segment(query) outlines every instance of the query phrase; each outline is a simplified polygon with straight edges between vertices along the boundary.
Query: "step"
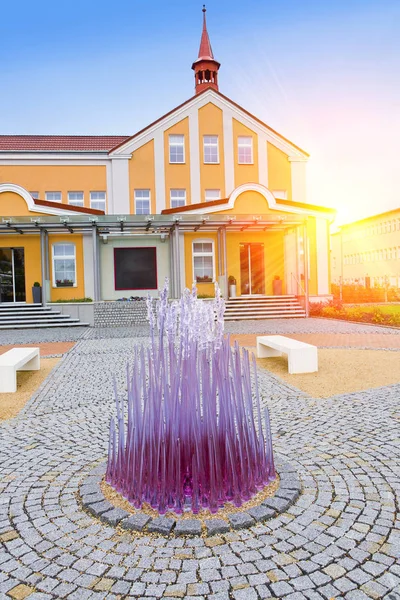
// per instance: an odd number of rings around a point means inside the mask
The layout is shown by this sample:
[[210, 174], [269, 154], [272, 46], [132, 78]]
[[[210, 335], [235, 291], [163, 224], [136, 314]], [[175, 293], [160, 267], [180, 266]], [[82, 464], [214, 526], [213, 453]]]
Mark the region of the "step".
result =
[[269, 303], [249, 304], [245, 304], [240, 306], [236, 305], [230, 305], [226, 306], [226, 310], [241, 310], [247, 309], [270, 308], [280, 308], [284, 309], [287, 307], [289, 308], [299, 306], [299, 303], [295, 302], [291, 303]]
[[52, 310], [52, 307], [47, 306], [43, 306], [40, 304], [38, 304], [30, 306], [2, 306], [0, 303], [0, 315], [1, 313], [10, 312], [28, 312], [26, 313], [39, 311], [41, 312], [45, 310]]
[[80, 319], [72, 319], [67, 315], [63, 315], [59, 317], [44, 319], [38, 319], [32, 318], [24, 320], [18, 319], [6, 320], [0, 319], [0, 324], [5, 325], [11, 325], [16, 324], [21, 325], [28, 324], [53, 323], [76, 322]]
[[299, 316], [301, 317], [305, 316], [304, 311], [295, 311], [297, 312], [266, 313], [238, 313], [230, 314], [224, 317], [225, 320], [233, 319], [250, 318], [278, 318], [286, 316], [291, 317], [295, 317]]
[[255, 301], [262, 300], [266, 300], [273, 299], [271, 300], [284, 299], [296, 299], [296, 295], [281, 295], [263, 296], [259, 295], [261, 296], [242, 296], [234, 298], [229, 298], [229, 302]]
[[294, 300], [285, 300], [285, 301], [253, 302], [231, 303], [226, 303], [226, 308], [236, 308], [240, 309], [245, 306], [288, 306], [300, 304]]
[[59, 312], [53, 312], [41, 314], [17, 315], [0, 315], [0, 322], [5, 321], [13, 320], [17, 320], [22, 322], [26, 320], [31, 320], [33, 319], [38, 320], [47, 319], [60, 318], [64, 319], [69, 317], [69, 315], [62, 314], [58, 311]]
[[305, 318], [305, 314], [296, 314], [292, 315], [288, 314], [283, 314], [279, 315], [266, 315], [262, 316], [258, 315], [246, 316], [230, 316], [224, 319], [226, 321], [250, 320], [276, 319], [289, 318]]
[[262, 306], [290, 306], [300, 304], [296, 301], [287, 300], [285, 301], [256, 302], [252, 302], [232, 303], [227, 303], [224, 305], [228, 308], [237, 308], [239, 311], [242, 307], [249, 306], [255, 306], [253, 307]]
[[38, 308], [25, 310], [26, 309], [15, 309], [17, 308], [9, 309], [0, 309], [0, 315], [17, 314], [40, 314], [45, 313], [54, 312], [54, 309], [50, 307], [49, 308], [45, 307], [36, 307]]
[[0, 330], [13, 329], [26, 329], [43, 328], [66, 327], [87, 327], [91, 325], [86, 322], [79, 322], [79, 320], [75, 320], [78, 322], [69, 322], [71, 321], [60, 323], [48, 323], [24, 325], [9, 325], [11, 324], [3, 325], [0, 324]]

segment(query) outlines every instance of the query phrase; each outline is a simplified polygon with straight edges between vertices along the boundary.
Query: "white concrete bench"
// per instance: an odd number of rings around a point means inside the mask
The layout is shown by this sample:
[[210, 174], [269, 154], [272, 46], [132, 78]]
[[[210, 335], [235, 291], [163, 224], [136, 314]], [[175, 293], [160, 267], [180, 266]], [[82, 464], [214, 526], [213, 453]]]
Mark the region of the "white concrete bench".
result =
[[257, 342], [257, 357], [261, 358], [279, 356], [286, 354], [288, 357], [288, 369], [290, 374], [318, 372], [318, 360], [317, 347], [309, 344], [279, 335], [273, 335], [271, 336], [259, 336], [256, 338]]
[[40, 370], [40, 357], [39, 348], [35, 347], [33, 348], [14, 348], [0, 355], [0, 393], [8, 393], [17, 391], [17, 371], [23, 371]]

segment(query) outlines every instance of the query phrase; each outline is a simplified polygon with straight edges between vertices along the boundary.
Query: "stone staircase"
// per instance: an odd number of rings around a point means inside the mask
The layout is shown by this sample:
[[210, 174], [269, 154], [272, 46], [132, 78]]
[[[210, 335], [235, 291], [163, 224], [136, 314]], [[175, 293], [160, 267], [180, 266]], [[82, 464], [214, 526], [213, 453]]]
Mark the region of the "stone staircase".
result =
[[87, 326], [90, 324], [82, 322], [78, 319], [70, 317], [51, 307], [44, 307], [39, 304], [0, 304], [0, 330], [9, 329], [47, 328], [62, 327]]
[[306, 318], [305, 311], [299, 302], [296, 296], [290, 295], [283, 295], [281, 296], [244, 296], [231, 299], [226, 302], [225, 321], [239, 320], [283, 318]]

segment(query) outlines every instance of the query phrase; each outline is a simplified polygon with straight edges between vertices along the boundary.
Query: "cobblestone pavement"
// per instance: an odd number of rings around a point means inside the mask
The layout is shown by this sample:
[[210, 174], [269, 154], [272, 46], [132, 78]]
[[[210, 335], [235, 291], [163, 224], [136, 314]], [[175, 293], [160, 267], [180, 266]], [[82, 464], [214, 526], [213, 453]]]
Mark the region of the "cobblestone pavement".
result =
[[230, 333], [260, 334], [261, 333], [280, 334], [284, 335], [290, 333], [316, 333], [321, 334], [326, 333], [347, 334], [351, 333], [356, 334], [373, 334], [400, 335], [400, 328], [392, 328], [366, 324], [362, 324], [331, 319], [314, 318], [302, 319], [279, 319], [257, 320], [229, 321], [225, 323], [225, 332]]
[[84, 327], [56, 327], [52, 328], [47, 328], [12, 330], [0, 330], [0, 346], [5, 345], [14, 345], [27, 344], [44, 343], [59, 342], [76, 341], [88, 332], [88, 328]]
[[18, 418], [0, 425], [0, 599], [25, 598], [32, 600], [141, 597], [152, 600], [160, 597], [223, 600], [249, 600], [273, 597], [288, 600], [345, 598], [349, 600], [375, 599], [398, 600], [400, 596], [400, 385], [316, 401], [264, 371], [259, 374], [263, 397], [271, 409], [275, 451], [298, 467], [304, 493], [285, 514], [256, 527], [210, 538], [171, 539], [123, 533], [102, 524], [82, 511], [76, 493], [80, 481], [94, 464], [105, 457], [109, 418], [113, 412], [112, 375], [123, 392], [126, 364], [135, 341], [133, 337], [98, 337], [88, 330], [92, 339], [81, 339], [61, 361]]

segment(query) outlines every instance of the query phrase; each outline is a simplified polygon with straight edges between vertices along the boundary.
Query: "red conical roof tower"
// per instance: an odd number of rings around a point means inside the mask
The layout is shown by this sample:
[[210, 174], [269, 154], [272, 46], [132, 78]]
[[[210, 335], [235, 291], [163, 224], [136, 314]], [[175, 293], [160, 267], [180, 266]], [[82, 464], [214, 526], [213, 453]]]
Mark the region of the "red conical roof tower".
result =
[[207, 29], [206, 18], [206, 9], [204, 4], [203, 7], [203, 28], [198, 56], [197, 60], [193, 63], [192, 68], [195, 72], [195, 90], [197, 94], [210, 87], [218, 91], [218, 72], [220, 65], [214, 58], [210, 41]]

